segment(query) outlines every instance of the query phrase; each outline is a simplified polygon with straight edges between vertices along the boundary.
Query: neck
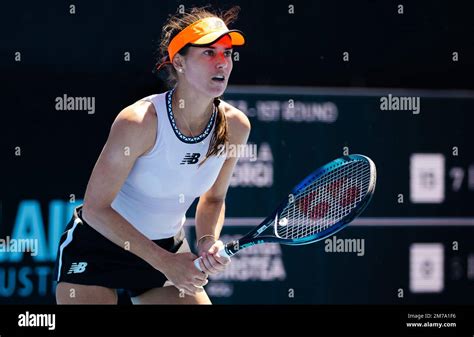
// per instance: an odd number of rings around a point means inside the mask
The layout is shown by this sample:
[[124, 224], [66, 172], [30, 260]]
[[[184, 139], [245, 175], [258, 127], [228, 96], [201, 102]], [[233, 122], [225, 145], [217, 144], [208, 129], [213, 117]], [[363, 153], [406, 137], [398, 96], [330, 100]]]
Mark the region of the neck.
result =
[[213, 110], [213, 102], [214, 98], [205, 96], [203, 96], [194, 90], [187, 90], [180, 85], [178, 85], [174, 91], [172, 105], [173, 111], [184, 117], [191, 128], [196, 127], [201, 127], [203, 123], [207, 123]]

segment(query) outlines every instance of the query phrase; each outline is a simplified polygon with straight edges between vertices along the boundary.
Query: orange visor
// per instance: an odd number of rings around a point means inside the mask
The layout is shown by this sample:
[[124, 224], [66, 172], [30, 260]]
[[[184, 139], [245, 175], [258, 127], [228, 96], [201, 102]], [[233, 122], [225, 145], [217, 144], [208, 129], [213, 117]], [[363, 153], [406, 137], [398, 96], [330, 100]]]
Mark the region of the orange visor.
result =
[[223, 21], [216, 17], [208, 17], [195, 22], [184, 29], [173, 38], [168, 47], [168, 52], [171, 63], [176, 53], [189, 43], [199, 45], [206, 45], [214, 42], [224, 35], [229, 34], [232, 41], [232, 45], [242, 45], [246, 42], [242, 32], [238, 30], [229, 30]]

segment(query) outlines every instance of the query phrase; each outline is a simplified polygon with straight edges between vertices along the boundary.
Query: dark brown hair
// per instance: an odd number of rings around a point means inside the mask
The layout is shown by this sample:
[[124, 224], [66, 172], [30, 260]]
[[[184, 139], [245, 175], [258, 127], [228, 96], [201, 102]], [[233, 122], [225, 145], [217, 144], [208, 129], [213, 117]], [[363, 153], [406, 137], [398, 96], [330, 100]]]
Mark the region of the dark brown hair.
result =
[[[169, 16], [162, 29], [161, 37], [157, 53], [157, 60], [155, 70], [166, 74], [165, 80], [170, 88], [175, 86], [178, 78], [176, 70], [170, 62], [168, 51], [168, 47], [171, 41], [178, 33], [191, 24], [206, 17], [217, 17], [223, 20], [227, 27], [237, 19], [241, 7], [235, 6], [225, 11], [216, 11], [210, 8], [210, 5], [202, 7], [194, 7], [181, 13], [179, 8], [175, 14]], [[218, 154], [225, 145], [226, 147], [228, 140], [228, 127], [226, 117], [223, 108], [219, 106], [220, 100], [216, 96], [214, 103], [218, 109], [216, 120], [216, 126], [214, 130], [208, 152], [203, 160], [198, 165], [202, 165], [210, 156]], [[185, 56], [189, 48], [188, 44], [177, 53]]]

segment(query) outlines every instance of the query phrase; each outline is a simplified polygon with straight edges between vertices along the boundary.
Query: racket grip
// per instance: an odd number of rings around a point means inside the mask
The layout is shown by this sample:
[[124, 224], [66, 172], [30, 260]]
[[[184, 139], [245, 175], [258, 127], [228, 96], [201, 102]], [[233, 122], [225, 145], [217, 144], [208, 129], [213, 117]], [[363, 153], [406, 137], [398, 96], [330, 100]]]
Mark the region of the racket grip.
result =
[[[230, 259], [230, 257], [227, 253], [225, 249], [225, 246], [218, 251], [219, 256], [226, 257]], [[202, 258], [203, 257], [200, 257], [196, 259], [195, 258], [194, 263], [195, 267], [202, 272], [201, 268], [199, 263]]]

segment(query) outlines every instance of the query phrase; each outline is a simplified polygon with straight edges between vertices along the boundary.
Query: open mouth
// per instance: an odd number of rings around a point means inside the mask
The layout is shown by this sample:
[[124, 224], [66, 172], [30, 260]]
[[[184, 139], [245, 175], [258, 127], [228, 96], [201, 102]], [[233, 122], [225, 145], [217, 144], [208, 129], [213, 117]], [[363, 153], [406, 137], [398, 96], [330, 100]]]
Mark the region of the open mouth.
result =
[[224, 82], [225, 78], [224, 76], [215, 76], [211, 78], [213, 79], [211, 80], [218, 82]]

